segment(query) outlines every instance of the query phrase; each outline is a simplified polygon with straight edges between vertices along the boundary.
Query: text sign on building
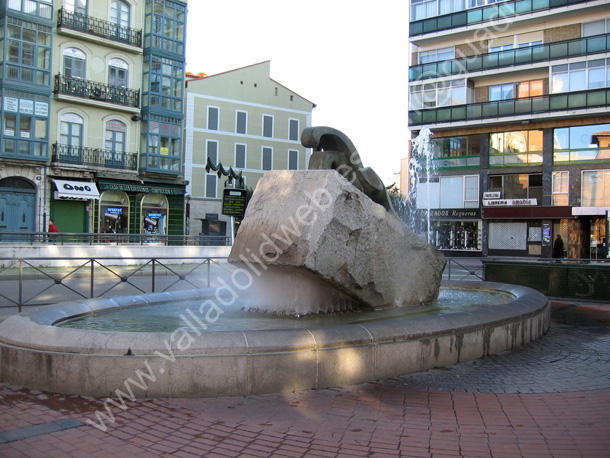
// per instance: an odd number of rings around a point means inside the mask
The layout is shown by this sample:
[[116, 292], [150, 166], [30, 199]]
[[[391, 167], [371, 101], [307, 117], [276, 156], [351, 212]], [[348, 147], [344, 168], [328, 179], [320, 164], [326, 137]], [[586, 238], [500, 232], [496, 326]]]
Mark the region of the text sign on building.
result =
[[531, 199], [503, 199], [487, 200], [483, 200], [483, 206], [494, 207], [520, 206], [537, 206], [537, 199], [533, 198]]
[[499, 199], [501, 196], [501, 192], [499, 191], [489, 191], [483, 193], [483, 199]]
[[475, 208], [471, 209], [430, 209], [430, 217], [437, 220], [446, 219], [452, 220], [467, 219], [481, 219], [481, 212], [480, 208]]
[[222, 214], [229, 216], [242, 218], [244, 216], [246, 207], [247, 190], [241, 189], [234, 189], [228, 188], [224, 190], [222, 206]]

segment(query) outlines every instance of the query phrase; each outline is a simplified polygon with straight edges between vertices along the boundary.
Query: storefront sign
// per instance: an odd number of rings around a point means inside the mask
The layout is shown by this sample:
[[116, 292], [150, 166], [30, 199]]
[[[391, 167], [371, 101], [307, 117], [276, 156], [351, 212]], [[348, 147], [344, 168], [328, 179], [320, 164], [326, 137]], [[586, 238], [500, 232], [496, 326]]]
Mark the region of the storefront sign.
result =
[[470, 209], [430, 209], [430, 217], [438, 220], [445, 219], [457, 220], [462, 219], [481, 219], [481, 210], [478, 208], [474, 208]]
[[518, 206], [537, 206], [537, 199], [533, 198], [534, 199], [501, 199], [487, 200], [483, 200], [483, 206], [495, 207]]
[[123, 209], [119, 207], [107, 207], [106, 209], [106, 213], [111, 214], [121, 214], [123, 213]]
[[147, 215], [148, 218], [151, 218], [158, 219], [162, 217], [162, 213], [158, 212], [149, 212]]
[[70, 181], [54, 179], [54, 182], [57, 190], [54, 196], [55, 200], [83, 200], [87, 201], [91, 199], [99, 199], [99, 193], [95, 183], [91, 182]]
[[185, 188], [171, 188], [160, 186], [141, 185], [133, 184], [128, 184], [110, 183], [99, 181], [98, 183], [100, 190], [118, 190], [128, 192], [151, 193], [156, 193], [170, 195], [185, 195]]
[[247, 190], [239, 189], [232, 189], [228, 188], [224, 190], [222, 208], [222, 214], [229, 216], [239, 217], [240, 218], [244, 216], [246, 207]]
[[501, 196], [501, 192], [499, 191], [495, 191], [491, 192], [484, 192], [483, 195], [483, 199], [499, 199]]

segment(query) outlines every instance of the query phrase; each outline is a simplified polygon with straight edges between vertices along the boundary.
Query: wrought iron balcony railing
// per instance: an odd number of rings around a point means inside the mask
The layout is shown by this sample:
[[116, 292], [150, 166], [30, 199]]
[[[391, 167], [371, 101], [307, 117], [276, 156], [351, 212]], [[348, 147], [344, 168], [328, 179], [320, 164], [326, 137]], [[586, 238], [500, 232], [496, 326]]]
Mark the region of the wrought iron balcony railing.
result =
[[413, 37], [419, 35], [482, 23], [483, 22], [512, 17], [533, 12], [552, 9], [558, 7], [587, 2], [588, 0], [513, 0], [490, 5], [458, 11], [448, 14], [431, 17], [410, 22], [410, 36]]
[[55, 77], [55, 84], [54, 93], [67, 95], [120, 105], [130, 107], [139, 108], [140, 104], [140, 90], [134, 90], [123, 87], [114, 86], [74, 77], [67, 77], [58, 73]]
[[79, 13], [73, 13], [61, 8], [58, 13], [58, 28], [65, 28], [82, 32], [87, 34], [104, 38], [142, 48], [142, 34], [141, 30], [132, 29], [128, 27], [120, 26], [116, 24]]
[[473, 72], [541, 62], [565, 58], [606, 52], [610, 51], [610, 34], [594, 36], [532, 46], [471, 56], [460, 57], [455, 59], [427, 63], [411, 66], [409, 70], [409, 81], [416, 81]]
[[413, 108], [409, 112], [409, 125], [430, 125], [455, 122], [464, 122], [513, 116], [532, 115], [542, 115], [560, 111], [588, 109], [593, 108], [606, 107], [610, 105], [610, 88], [602, 88], [598, 89], [552, 94], [537, 97], [512, 99], [451, 106], [418, 110]]
[[53, 147], [52, 162], [58, 163], [89, 166], [96, 167], [103, 167], [115, 169], [132, 170], [137, 170], [137, 153], [120, 152], [98, 148], [93, 148], [55, 143]]

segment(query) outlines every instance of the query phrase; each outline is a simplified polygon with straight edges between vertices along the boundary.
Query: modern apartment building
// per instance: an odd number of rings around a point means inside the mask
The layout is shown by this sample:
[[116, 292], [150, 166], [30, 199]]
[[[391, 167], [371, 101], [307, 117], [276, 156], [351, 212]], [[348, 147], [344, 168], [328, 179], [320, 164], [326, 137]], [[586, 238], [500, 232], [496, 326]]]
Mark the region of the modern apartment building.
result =
[[64, 232], [98, 232], [182, 234], [184, 229], [184, 198], [186, 183], [183, 174], [182, 136], [184, 85], [186, 2], [177, 0], [6, 0], [0, 8], [0, 50], [3, 56], [0, 77], [1, 98], [0, 163], [0, 231], [45, 231], [50, 218]]
[[424, 174], [418, 186], [418, 208], [430, 204], [430, 240], [450, 256], [473, 255], [551, 257], [553, 240], [561, 234], [569, 258], [605, 257], [607, 253], [608, 212], [610, 204], [610, 4], [606, 0], [411, 0], [410, 35], [411, 47], [409, 120], [413, 138], [426, 127], [433, 132], [432, 161], [438, 172]]
[[228, 178], [205, 168], [208, 160], [215, 166], [221, 163], [225, 170], [231, 169], [236, 173], [242, 172], [246, 187], [254, 189], [259, 179], [265, 171], [276, 169], [307, 169], [309, 151], [300, 144], [300, 136], [303, 129], [311, 126], [314, 104], [281, 84], [270, 78], [270, 61], [260, 63], [210, 76], [196, 77], [187, 81], [186, 97], [185, 156], [185, 177], [188, 182], [190, 234], [202, 233], [203, 227], [211, 221], [219, 221], [225, 229], [223, 235], [229, 235], [229, 217], [222, 215], [222, 196]]

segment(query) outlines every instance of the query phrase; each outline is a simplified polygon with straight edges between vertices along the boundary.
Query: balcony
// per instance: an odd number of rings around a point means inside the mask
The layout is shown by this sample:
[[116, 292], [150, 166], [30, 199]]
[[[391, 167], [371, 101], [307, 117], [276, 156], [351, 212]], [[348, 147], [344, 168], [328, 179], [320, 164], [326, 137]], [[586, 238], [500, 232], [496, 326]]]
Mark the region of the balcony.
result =
[[427, 18], [410, 22], [410, 37], [477, 24], [489, 21], [513, 17], [524, 14], [539, 11], [549, 10], [557, 7], [561, 7], [581, 3], [585, 3], [590, 0], [512, 0], [506, 2], [489, 5], [481, 7], [464, 10], [444, 15]]
[[58, 29], [68, 29], [84, 33], [90, 36], [104, 38], [115, 42], [129, 45], [140, 48], [142, 47], [142, 34], [141, 30], [132, 29], [128, 27], [124, 27], [79, 13], [73, 13], [61, 8], [58, 13]]
[[451, 106], [418, 110], [413, 108], [409, 112], [409, 122], [411, 126], [422, 125], [432, 125], [446, 123], [476, 121], [507, 117], [541, 115], [564, 111], [606, 107], [610, 104], [610, 88], [601, 88], [599, 89], [553, 94], [530, 98], [522, 98]]
[[460, 58], [411, 66], [409, 70], [409, 81], [419, 81], [427, 79], [501, 68], [547, 61], [564, 58], [602, 53], [610, 51], [610, 34], [601, 35], [539, 45]]
[[99, 102], [105, 102], [117, 105], [134, 108], [139, 108], [140, 104], [140, 90], [134, 90], [123, 87], [112, 86], [79, 78], [68, 77], [58, 74], [55, 77], [55, 84], [54, 93], [72, 96]]
[[53, 145], [52, 162], [56, 164], [73, 165], [79, 165], [97, 168], [102, 167], [114, 169], [129, 170], [137, 170], [137, 153], [120, 152], [98, 148], [93, 148], [55, 143]]

